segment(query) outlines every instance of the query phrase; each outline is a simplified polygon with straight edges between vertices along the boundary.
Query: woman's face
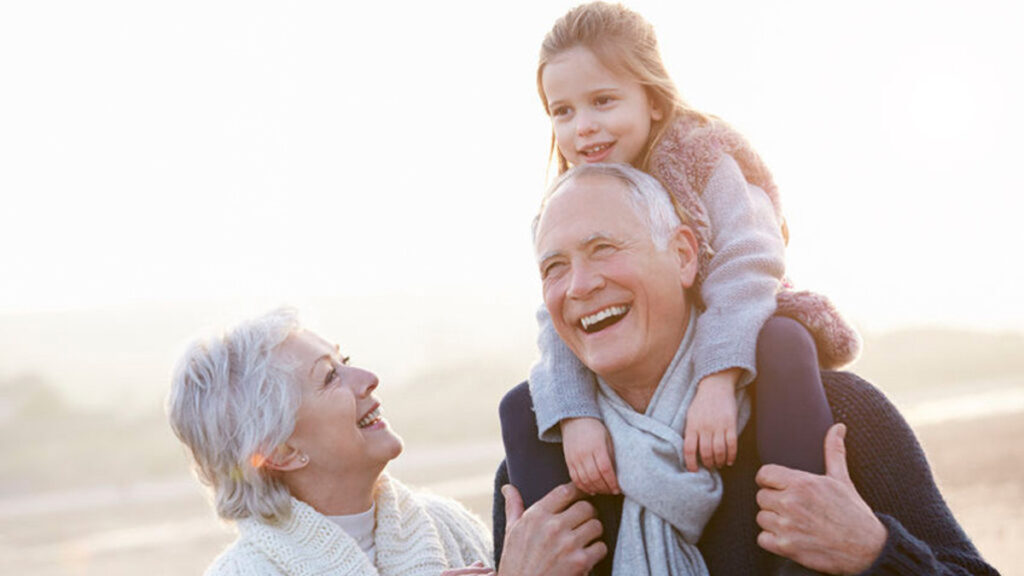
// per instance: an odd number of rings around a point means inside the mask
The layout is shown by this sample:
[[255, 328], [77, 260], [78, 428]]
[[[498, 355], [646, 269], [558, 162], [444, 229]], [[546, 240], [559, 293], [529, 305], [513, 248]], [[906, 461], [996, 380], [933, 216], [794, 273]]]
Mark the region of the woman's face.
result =
[[381, 416], [379, 401], [372, 394], [379, 384], [374, 373], [346, 364], [348, 359], [341, 356], [338, 345], [332, 345], [314, 333], [300, 330], [290, 335], [278, 349], [295, 363], [294, 374], [301, 388], [301, 402], [297, 413], [295, 429], [287, 444], [310, 458], [307, 467], [330, 474], [379, 474], [387, 463], [402, 452], [402, 442]]

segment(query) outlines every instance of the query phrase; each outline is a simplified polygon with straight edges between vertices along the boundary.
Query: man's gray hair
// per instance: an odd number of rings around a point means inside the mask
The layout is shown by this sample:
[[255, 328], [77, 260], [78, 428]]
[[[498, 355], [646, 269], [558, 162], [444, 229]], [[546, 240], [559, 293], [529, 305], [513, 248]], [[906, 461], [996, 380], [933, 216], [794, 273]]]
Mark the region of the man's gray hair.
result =
[[218, 337], [198, 339], [190, 344], [175, 368], [167, 403], [167, 411], [171, 427], [190, 452], [198, 479], [212, 489], [216, 511], [224, 519], [259, 517], [272, 521], [286, 518], [290, 510], [290, 493], [263, 465], [265, 459], [292, 435], [301, 395], [289, 361], [273, 351], [300, 326], [294, 310], [282, 308], [240, 324]]
[[652, 241], [658, 250], [664, 250], [673, 234], [682, 223], [669, 194], [658, 180], [646, 173], [625, 164], [602, 164], [581, 164], [562, 174], [551, 186], [546, 193], [532, 227], [534, 243], [536, 243], [537, 227], [551, 200], [559, 194], [569, 183], [589, 176], [598, 175], [615, 178], [624, 184], [630, 190], [629, 199], [636, 213], [647, 226], [650, 232]]

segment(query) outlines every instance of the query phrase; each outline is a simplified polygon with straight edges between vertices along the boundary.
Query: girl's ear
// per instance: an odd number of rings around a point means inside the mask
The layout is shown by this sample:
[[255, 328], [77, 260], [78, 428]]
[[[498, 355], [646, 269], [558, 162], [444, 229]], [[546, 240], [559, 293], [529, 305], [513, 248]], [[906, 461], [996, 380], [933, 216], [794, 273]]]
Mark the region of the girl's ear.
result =
[[664, 117], [664, 113], [658, 105], [651, 101], [651, 105], [650, 116], [651, 120], [656, 122], [661, 121]]
[[692, 229], [685, 225], [681, 225], [676, 230], [672, 239], [672, 246], [679, 258], [680, 270], [680, 279], [682, 287], [687, 289], [693, 286], [696, 279], [699, 267], [698, 246], [696, 236]]
[[309, 458], [306, 454], [291, 446], [285, 444], [275, 449], [262, 463], [266, 468], [277, 471], [292, 471], [300, 469], [309, 464]]

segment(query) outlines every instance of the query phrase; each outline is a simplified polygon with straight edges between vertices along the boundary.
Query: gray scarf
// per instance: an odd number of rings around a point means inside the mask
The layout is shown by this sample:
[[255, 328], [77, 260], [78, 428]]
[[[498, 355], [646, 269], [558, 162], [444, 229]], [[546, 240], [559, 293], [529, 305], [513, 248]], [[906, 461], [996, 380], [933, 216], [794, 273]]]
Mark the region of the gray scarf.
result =
[[[722, 493], [720, 474], [702, 468], [696, 473], [686, 472], [683, 454], [683, 435], [686, 413], [696, 391], [691, 349], [697, 314], [692, 308], [689, 324], [682, 342], [659, 384], [644, 414], [638, 413], [615, 393], [603, 380], [599, 379], [598, 404], [614, 443], [618, 480], [625, 496], [612, 573], [644, 575], [708, 575], [707, 567], [696, 545], [704, 527], [719, 503]], [[750, 406], [745, 394], [738, 392], [739, 431], [749, 418]]]

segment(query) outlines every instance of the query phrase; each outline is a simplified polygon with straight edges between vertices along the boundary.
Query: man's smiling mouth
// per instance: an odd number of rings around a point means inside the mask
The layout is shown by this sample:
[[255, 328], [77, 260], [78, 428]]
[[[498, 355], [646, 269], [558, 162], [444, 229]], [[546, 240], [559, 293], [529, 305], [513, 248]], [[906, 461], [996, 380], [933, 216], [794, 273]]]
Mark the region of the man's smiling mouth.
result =
[[581, 318], [580, 323], [581, 327], [588, 335], [599, 331], [616, 323], [624, 317], [631, 308], [626, 305], [621, 305], [605, 308], [595, 313]]

